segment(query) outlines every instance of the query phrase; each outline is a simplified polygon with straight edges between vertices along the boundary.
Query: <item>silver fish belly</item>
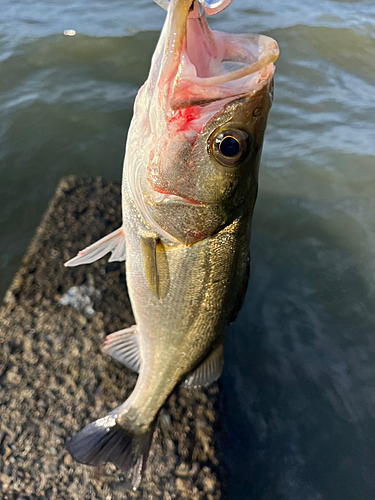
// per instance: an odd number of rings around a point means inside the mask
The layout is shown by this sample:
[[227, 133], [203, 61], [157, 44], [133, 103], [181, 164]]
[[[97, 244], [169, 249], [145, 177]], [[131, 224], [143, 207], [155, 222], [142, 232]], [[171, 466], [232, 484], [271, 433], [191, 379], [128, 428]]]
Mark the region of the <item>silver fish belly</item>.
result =
[[148, 79], [138, 93], [127, 141], [123, 180], [123, 226], [81, 252], [65, 265], [70, 266], [89, 263], [111, 252], [110, 260], [126, 261], [126, 277], [136, 325], [108, 336], [103, 351], [139, 374], [134, 390], [128, 399], [108, 415], [87, 426], [69, 441], [68, 449], [77, 461], [91, 465], [111, 461], [126, 472], [134, 488], [138, 488], [145, 467], [157, 413], [177, 384], [182, 383], [189, 387], [209, 384], [220, 376], [223, 363], [223, 338], [226, 325], [235, 318], [241, 306], [249, 276], [249, 245], [251, 220], [257, 193], [259, 164], [267, 118], [272, 101], [274, 62], [279, 54], [276, 41], [261, 35], [232, 35], [209, 30], [203, 10], [198, 11], [193, 0], [170, 0], [166, 22], [154, 54]]

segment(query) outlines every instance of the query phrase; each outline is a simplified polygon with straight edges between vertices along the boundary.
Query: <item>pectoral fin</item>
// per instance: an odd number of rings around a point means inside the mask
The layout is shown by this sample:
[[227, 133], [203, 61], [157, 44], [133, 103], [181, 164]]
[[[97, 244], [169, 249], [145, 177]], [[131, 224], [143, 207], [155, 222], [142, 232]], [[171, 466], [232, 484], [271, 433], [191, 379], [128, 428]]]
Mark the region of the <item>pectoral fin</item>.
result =
[[203, 386], [207, 386], [217, 380], [220, 376], [222, 371], [223, 365], [223, 343], [220, 343], [214, 350], [198, 367], [195, 371], [191, 372], [182, 384], [182, 387], [189, 388], [193, 388]]
[[168, 291], [169, 283], [169, 277], [168, 262], [165, 248], [163, 244], [160, 240], [153, 238], [142, 238], [141, 242], [142, 246], [142, 258], [144, 271], [150, 290], [156, 297], [160, 299], [164, 298]]
[[133, 325], [132, 327], [118, 331], [107, 336], [104, 344], [102, 348], [102, 352], [109, 355], [116, 360], [124, 365], [128, 368], [138, 373], [140, 369], [141, 361], [140, 347], [139, 346], [138, 337], [136, 330], [137, 325]]
[[65, 263], [65, 267], [72, 267], [83, 264], [88, 264], [100, 259], [109, 252], [113, 253], [109, 259], [109, 262], [118, 261], [124, 261], [126, 256], [126, 252], [125, 235], [121, 227], [78, 253], [78, 255]]

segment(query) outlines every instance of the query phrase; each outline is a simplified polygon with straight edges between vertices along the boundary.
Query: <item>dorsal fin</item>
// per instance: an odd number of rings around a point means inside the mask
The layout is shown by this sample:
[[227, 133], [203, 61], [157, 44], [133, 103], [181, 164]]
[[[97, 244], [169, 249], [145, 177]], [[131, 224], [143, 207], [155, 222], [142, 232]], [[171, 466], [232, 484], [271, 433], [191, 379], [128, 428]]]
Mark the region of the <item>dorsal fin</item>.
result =
[[206, 386], [217, 380], [220, 376], [222, 371], [223, 365], [223, 343], [221, 342], [203, 362], [192, 372], [188, 376], [182, 384], [182, 387], [188, 388], [192, 388], [197, 387]]
[[109, 355], [116, 360], [124, 365], [128, 368], [138, 373], [140, 369], [141, 361], [140, 346], [139, 348], [138, 336], [136, 331], [137, 325], [133, 325], [132, 327], [112, 333], [106, 337], [106, 340], [102, 348], [102, 352]]
[[125, 236], [121, 226], [119, 229], [111, 233], [78, 253], [78, 255], [65, 263], [65, 267], [72, 267], [83, 264], [88, 264], [98, 260], [108, 253], [113, 252], [108, 262], [119, 261], [124, 261], [126, 256], [126, 249]]

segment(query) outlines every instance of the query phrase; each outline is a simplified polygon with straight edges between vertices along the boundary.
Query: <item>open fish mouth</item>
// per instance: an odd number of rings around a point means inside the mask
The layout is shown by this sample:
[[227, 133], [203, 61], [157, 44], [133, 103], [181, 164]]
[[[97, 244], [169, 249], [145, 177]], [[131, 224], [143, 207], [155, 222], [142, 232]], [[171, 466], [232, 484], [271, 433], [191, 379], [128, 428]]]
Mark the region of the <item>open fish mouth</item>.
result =
[[209, 30], [203, 9], [199, 13], [199, 6], [196, 0], [171, 0], [168, 13], [170, 30], [165, 54], [166, 58], [159, 84], [164, 87], [169, 86], [169, 105], [172, 110], [176, 110], [208, 103], [255, 92], [267, 81], [272, 78], [274, 70], [273, 65], [280, 53], [276, 41], [267, 36], [255, 34], [232, 34]]

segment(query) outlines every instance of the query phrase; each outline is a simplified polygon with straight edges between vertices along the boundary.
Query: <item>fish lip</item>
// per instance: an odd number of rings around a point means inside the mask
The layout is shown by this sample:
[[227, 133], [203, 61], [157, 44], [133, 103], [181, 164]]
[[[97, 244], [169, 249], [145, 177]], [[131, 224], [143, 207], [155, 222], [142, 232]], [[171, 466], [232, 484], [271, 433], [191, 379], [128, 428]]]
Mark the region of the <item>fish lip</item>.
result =
[[[195, 6], [194, 11], [189, 13], [189, 16], [194, 16], [200, 15], [203, 8], [205, 12], [208, 16], [214, 15], [220, 12], [230, 5], [233, 0], [218, 0], [211, 2], [208, 0], [198, 0], [198, 2], [195, 2]], [[157, 4], [165, 10], [168, 10], [169, 4], [169, 0], [154, 0]]]
[[[201, 78], [197, 76], [188, 78], [193, 83], [199, 83], [201, 86], [208, 87], [220, 85], [226, 83], [235, 81], [246, 76], [260, 72], [260, 71], [276, 61], [279, 55], [279, 50], [277, 42], [270, 37], [263, 35], [243, 35], [239, 34], [238, 37], [250, 38], [252, 36], [257, 36], [259, 45], [262, 48], [257, 60], [240, 69], [212, 77]], [[228, 37], [235, 37], [236, 35], [224, 34]]]
[[173, 80], [173, 76], [177, 70], [180, 63], [180, 59], [184, 44], [185, 44], [187, 28], [187, 21], [190, 9], [194, 6], [196, 0], [170, 0], [168, 11], [166, 24], [169, 24], [169, 37], [165, 49], [165, 60], [159, 81], [159, 87], [168, 87], [169, 82]]

